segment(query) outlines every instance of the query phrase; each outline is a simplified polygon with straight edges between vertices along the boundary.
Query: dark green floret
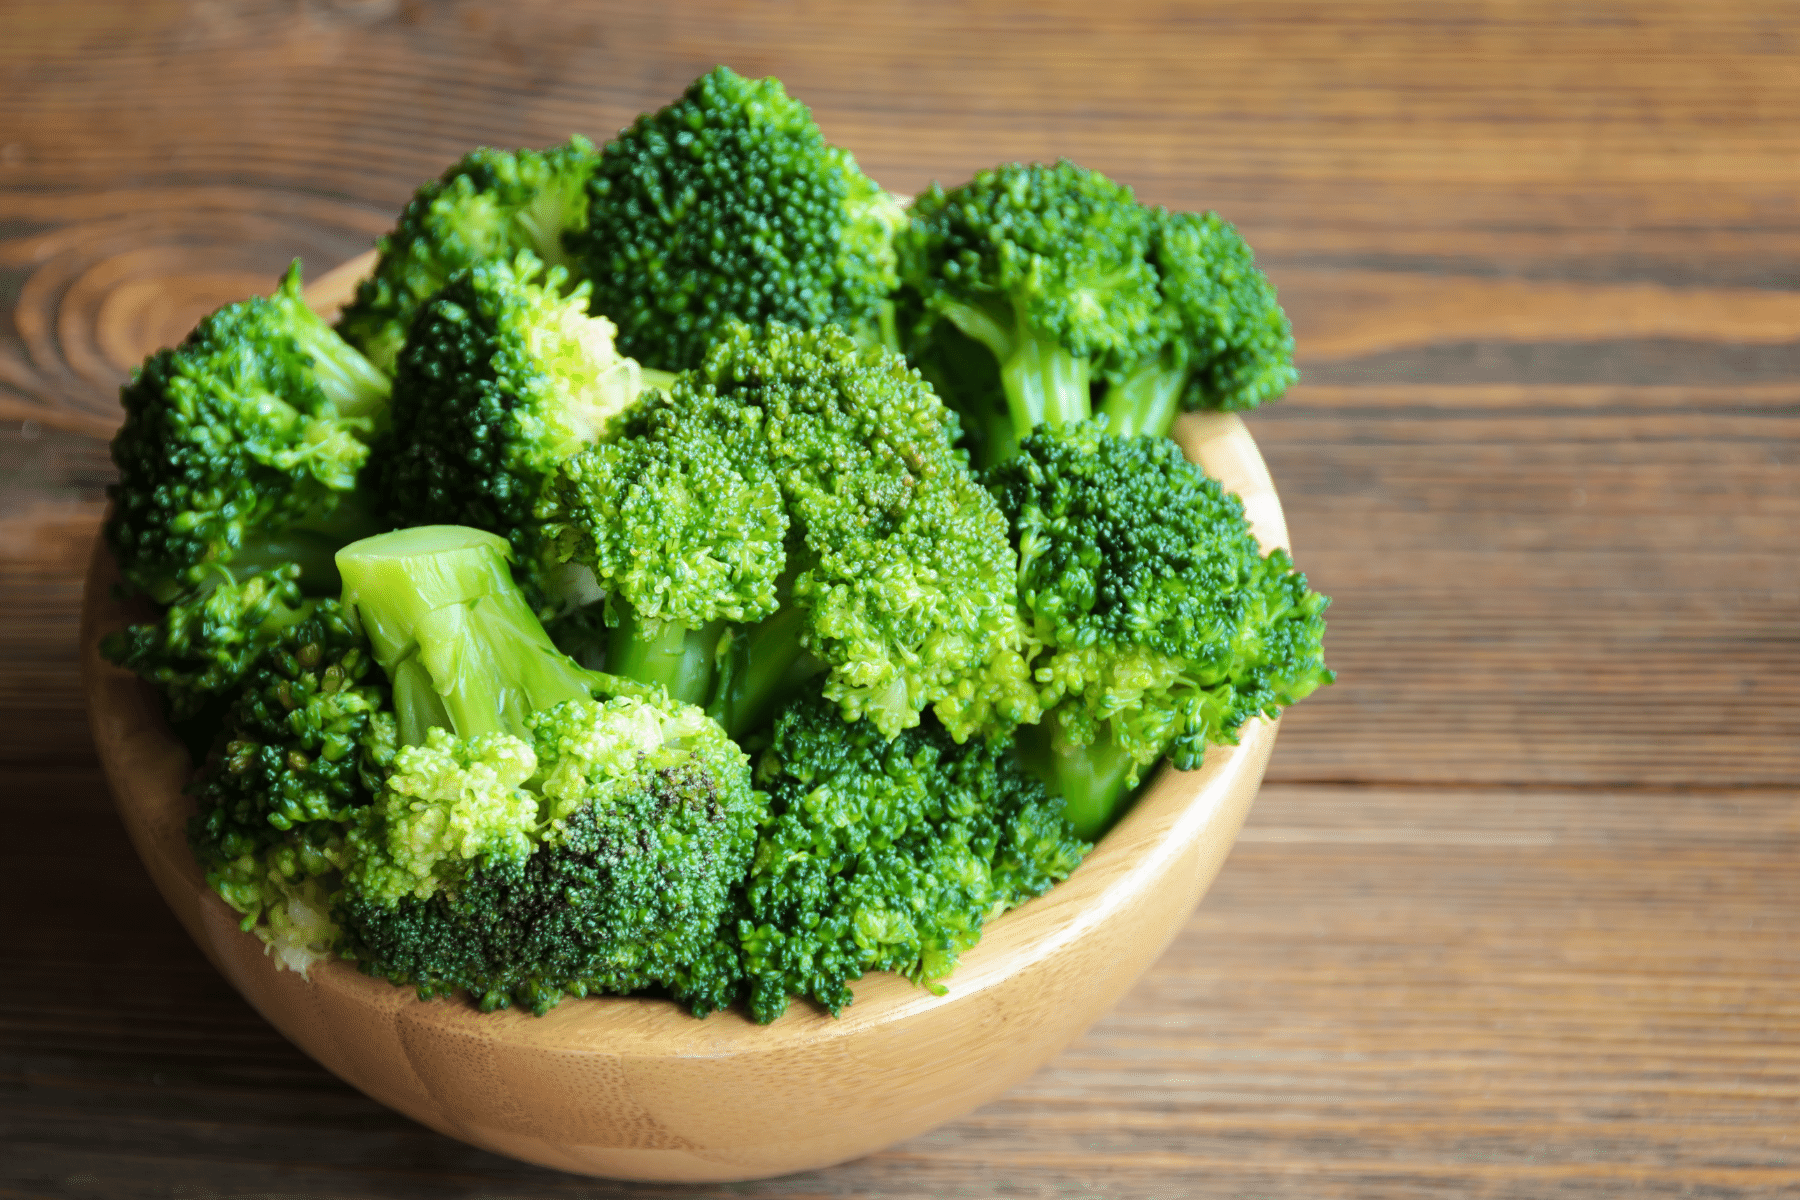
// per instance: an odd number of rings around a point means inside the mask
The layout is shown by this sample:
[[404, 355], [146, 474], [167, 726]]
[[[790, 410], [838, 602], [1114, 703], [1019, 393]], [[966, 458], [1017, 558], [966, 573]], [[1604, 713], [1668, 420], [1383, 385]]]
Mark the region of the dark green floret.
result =
[[1115, 434], [1167, 433], [1178, 411], [1250, 409], [1280, 396], [1297, 381], [1291, 327], [1266, 276], [1254, 266], [1254, 254], [1235, 230], [1215, 214], [1174, 213], [1153, 209], [1154, 229], [1151, 252], [1163, 301], [1157, 317], [1163, 344], [1136, 362], [1108, 368], [1102, 407]]
[[1074, 833], [1041, 783], [1014, 765], [1009, 746], [977, 740], [959, 744], [933, 722], [889, 739], [866, 721], [845, 725], [832, 704], [814, 697], [794, 703], [775, 723], [773, 744], [758, 771], [771, 793], [772, 818], [761, 833], [745, 894], [745, 915], [740, 927], [754, 1019], [766, 1023], [783, 1014], [792, 996], [808, 997], [837, 1014], [853, 999], [849, 985], [868, 971], [891, 970], [939, 993], [961, 954], [976, 944], [987, 921], [1048, 889], [1071, 872], [1091, 846]]
[[963, 417], [971, 448], [983, 465], [1003, 461], [1033, 428], [1084, 420], [1103, 407], [1117, 432], [1165, 434], [1182, 408], [1243, 409], [1279, 395], [1294, 379], [1291, 336], [1274, 294], [1240, 237], [1214, 215], [1176, 214], [1139, 205], [1130, 189], [1066, 160], [1052, 166], [1008, 164], [984, 172], [949, 192], [934, 184], [910, 209], [910, 224], [897, 240], [903, 289], [898, 301], [908, 353]]
[[111, 446], [120, 481], [108, 489], [114, 510], [103, 532], [128, 586], [166, 602], [187, 589], [211, 585], [239, 573], [289, 562], [300, 563], [304, 587], [317, 595], [336, 589], [330, 555], [339, 546], [373, 530], [357, 481], [387, 407], [390, 383], [304, 304], [296, 261], [274, 295], [226, 306], [203, 320], [179, 347], [150, 356], [120, 393], [126, 419]]
[[291, 564], [240, 579], [226, 579], [209, 588], [195, 589], [175, 597], [158, 622], [135, 625], [109, 634], [101, 643], [102, 654], [113, 664], [134, 672], [153, 684], [164, 697], [171, 721], [181, 724], [234, 695], [243, 678], [291, 626], [308, 615], [315, 602], [301, 598], [298, 565]]
[[337, 331], [383, 369], [392, 372], [416, 311], [463, 268], [511, 258], [520, 250], [529, 250], [547, 264], [569, 266], [562, 234], [586, 223], [586, 184], [599, 158], [591, 143], [578, 135], [565, 144], [540, 151], [477, 148], [418, 190], [402, 213], [395, 229], [378, 240], [379, 259], [371, 275], [359, 284], [355, 299], [341, 314]]
[[[838, 329], [800, 331], [773, 324], [761, 331], [734, 324], [709, 352], [705, 364], [633, 411], [617, 444], [618, 470], [581, 467], [562, 488], [560, 553], [591, 570], [625, 637], [640, 644], [609, 649], [608, 669], [633, 674], [638, 663], [663, 664], [636, 676], [698, 699], [735, 735], [768, 723], [781, 700], [809, 675], [824, 674], [823, 690], [850, 721], [865, 715], [889, 736], [918, 722], [920, 710], [933, 704], [960, 735], [1037, 716], [1019, 652], [1014, 559], [999, 512], [951, 444], [955, 421], [917, 374], [895, 354], [862, 346]], [[744, 510], [713, 515], [727, 524], [729, 547], [710, 540], [695, 481], [706, 480]], [[632, 522], [626, 530], [600, 528], [617, 513]], [[656, 573], [673, 567], [666, 593], [659, 593]]]
[[589, 226], [568, 240], [594, 287], [593, 309], [618, 323], [621, 350], [649, 366], [672, 371], [699, 366], [708, 344], [732, 317], [754, 325], [773, 320], [807, 329], [833, 322], [878, 342], [892, 332], [886, 301], [896, 285], [892, 236], [905, 220], [895, 200], [860, 172], [851, 154], [826, 143], [806, 106], [789, 97], [777, 79], [747, 80], [722, 66], [695, 81], [676, 103], [640, 119], [605, 146], [590, 184]]
[[1042, 651], [1033, 663], [1047, 715], [1039, 727], [1021, 734], [1027, 760], [1067, 802], [1076, 829], [1094, 837], [1109, 824], [1139, 773], [1166, 753], [1180, 770], [1198, 768], [1208, 743], [1235, 744], [1242, 723], [1258, 715], [1272, 716], [1334, 678], [1321, 656], [1327, 598], [1310, 591], [1283, 549], [1262, 553], [1236, 498], [1184, 457], [1173, 442], [1158, 436], [1116, 437], [1094, 423], [1038, 431], [1023, 442], [1018, 456], [989, 471], [987, 482], [1012, 525], [1019, 552], [1021, 608]]
[[392, 430], [377, 459], [377, 483], [384, 515], [395, 524], [452, 523], [490, 531], [509, 538], [526, 583], [539, 589], [540, 541], [534, 513], [563, 461], [608, 436], [645, 385], [638, 364], [616, 353], [611, 322], [587, 316], [585, 284], [565, 295], [562, 268], [545, 269], [528, 251], [514, 261], [501, 260], [464, 270], [421, 309], [400, 359], [394, 393]]
[[211, 885], [290, 967], [302, 970], [331, 951], [338, 934], [329, 917], [329, 898], [347, 861], [345, 835], [382, 786], [395, 754], [395, 724], [385, 683], [373, 665], [365, 639], [336, 600], [322, 600], [280, 631], [241, 678], [212, 753], [190, 789], [200, 809], [188, 828], [190, 843]]

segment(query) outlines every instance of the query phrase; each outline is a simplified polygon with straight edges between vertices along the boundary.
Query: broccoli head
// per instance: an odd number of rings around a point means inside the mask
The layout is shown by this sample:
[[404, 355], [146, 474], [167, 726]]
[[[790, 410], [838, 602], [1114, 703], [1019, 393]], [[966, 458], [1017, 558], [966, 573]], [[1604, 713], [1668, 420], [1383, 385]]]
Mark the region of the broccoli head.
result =
[[1155, 209], [1151, 253], [1163, 298], [1158, 321], [1164, 332], [1161, 346], [1135, 363], [1110, 366], [1102, 407], [1115, 434], [1167, 433], [1178, 410], [1247, 410], [1282, 395], [1296, 380], [1291, 327], [1266, 276], [1254, 266], [1254, 254], [1233, 227], [1214, 214], [1174, 213]]
[[120, 392], [126, 418], [111, 446], [120, 481], [108, 489], [114, 508], [103, 533], [128, 586], [166, 602], [184, 590], [228, 578], [229, 573], [297, 561], [309, 592], [334, 590], [330, 557], [335, 548], [373, 529], [355, 491], [372, 437], [386, 410], [390, 382], [308, 308], [301, 295], [299, 262], [294, 263], [274, 295], [227, 306], [204, 319], [179, 347], [151, 355]]
[[244, 917], [244, 929], [254, 929], [287, 966], [302, 970], [334, 946], [338, 932], [329, 917], [329, 897], [347, 860], [345, 836], [360, 812], [379, 791], [395, 752], [395, 725], [386, 688], [373, 668], [366, 640], [335, 600], [322, 600], [274, 635], [242, 674], [213, 751], [190, 788], [200, 809], [189, 825], [189, 840], [211, 887]]
[[773, 742], [757, 773], [770, 789], [772, 816], [758, 840], [739, 927], [754, 1019], [767, 1023], [783, 1013], [791, 996], [808, 996], [836, 1014], [853, 999], [849, 984], [869, 971], [892, 970], [939, 993], [961, 954], [978, 941], [985, 921], [1045, 891], [1072, 871], [1090, 847], [1074, 834], [1040, 781], [1017, 768], [1008, 745], [977, 740], [959, 745], [935, 722], [889, 739], [867, 721], [845, 724], [832, 704], [816, 696], [792, 703], [775, 722]]
[[516, 260], [495, 261], [463, 271], [421, 309], [399, 363], [394, 395], [392, 431], [377, 459], [378, 486], [385, 516], [400, 525], [447, 521], [508, 536], [527, 582], [536, 584], [541, 545], [533, 514], [562, 462], [609, 434], [645, 384], [637, 363], [616, 353], [611, 322], [587, 315], [585, 284], [563, 295], [564, 273], [522, 250]]
[[436, 728], [426, 745], [401, 749], [386, 790], [349, 839], [356, 857], [337, 911], [364, 971], [418, 987], [422, 997], [466, 988], [486, 1010], [516, 1003], [542, 1014], [566, 993], [665, 991], [703, 1015], [731, 1002], [742, 972], [719, 932], [750, 859], [764, 799], [752, 789], [746, 758], [698, 708], [619, 696], [603, 703], [576, 699], [530, 715], [525, 739], [495, 732], [464, 741]]
[[395, 229], [378, 240], [379, 259], [371, 275], [359, 284], [355, 299], [339, 316], [338, 332], [380, 368], [392, 373], [416, 311], [462, 269], [499, 260], [511, 260], [519, 250], [529, 250], [547, 264], [570, 266], [563, 245], [563, 232], [585, 224], [587, 182], [599, 158], [591, 143], [578, 135], [565, 144], [540, 151], [477, 148], [418, 191], [402, 213]]
[[158, 622], [135, 625], [109, 634], [101, 642], [101, 653], [116, 665], [136, 673], [155, 686], [164, 698], [170, 719], [179, 724], [234, 696], [242, 679], [291, 625], [307, 616], [314, 603], [301, 597], [298, 564], [290, 564], [236, 579], [226, 578], [209, 588], [192, 589], [175, 597]]
[[886, 302], [896, 283], [892, 236], [905, 220], [896, 200], [862, 174], [850, 153], [827, 144], [805, 105], [789, 97], [776, 79], [749, 80], [722, 66], [695, 81], [677, 102], [634, 123], [604, 148], [589, 185], [589, 225], [568, 240], [594, 287], [592, 308], [617, 322], [622, 350], [650, 366], [672, 371], [699, 366], [707, 346], [731, 317], [756, 325], [771, 320], [806, 328], [833, 322], [880, 341], [888, 324]]
[[726, 623], [756, 623], [775, 613], [790, 521], [772, 471], [757, 457], [734, 463], [721, 442], [700, 437], [665, 443], [626, 438], [585, 451], [565, 464], [556, 486], [554, 556], [578, 574], [577, 596], [605, 598], [603, 617], [612, 630], [606, 645], [607, 670], [665, 687], [675, 699], [704, 704], [711, 688], [713, 659]]
[[1003, 164], [948, 192], [934, 184], [911, 208], [909, 227], [897, 238], [903, 291], [899, 301], [909, 354], [962, 416], [973, 448], [985, 466], [1012, 456], [1019, 440], [1037, 427], [1086, 420], [1100, 402], [1116, 433], [1166, 433], [1181, 408], [1247, 408], [1280, 394], [1293, 380], [1291, 333], [1273, 292], [1243, 241], [1214, 214], [1172, 213], [1139, 205], [1131, 190], [1065, 160], [1054, 166]]
[[[583, 469], [561, 488], [559, 551], [590, 567], [616, 611], [635, 608], [637, 628], [709, 629], [700, 622], [729, 621], [722, 635], [708, 632], [684, 669], [712, 677], [680, 682], [651, 677], [693, 697], [711, 691], [709, 709], [734, 735], [767, 723], [784, 691], [814, 672], [826, 672], [824, 690], [850, 721], [865, 715], [888, 736], [917, 723], [922, 708], [941, 703], [963, 736], [988, 719], [1035, 719], [1034, 697], [1022, 674], [992, 667], [997, 658], [1020, 658], [1014, 563], [1002, 517], [951, 443], [955, 419], [899, 356], [863, 346], [836, 328], [803, 331], [772, 324], [760, 332], [736, 323], [709, 349], [704, 366], [640, 405], [629, 417], [617, 453], [634, 466], [603, 476]], [[684, 607], [665, 606], [654, 588], [630, 584], [630, 570], [645, 556], [661, 571], [670, 553], [705, 570], [683, 570], [668, 587]], [[697, 513], [689, 488], [712, 481], [746, 507], [731, 512]], [[615, 512], [636, 522], [622, 532], [598, 527]], [[738, 557], [719, 562], [721, 534]], [[778, 496], [787, 532], [769, 504]]]
[[1065, 798], [1076, 827], [1090, 837], [1103, 829], [1140, 771], [1167, 753], [1180, 770], [1199, 766], [1207, 743], [1235, 743], [1242, 723], [1260, 713], [1271, 716], [1334, 678], [1321, 659], [1326, 598], [1310, 591], [1283, 549], [1263, 554], [1244, 518], [1241, 504], [1162, 436], [1116, 437], [1094, 422], [1038, 431], [1024, 440], [1018, 456], [990, 470], [987, 481], [1012, 526], [1019, 553], [1021, 606], [1042, 653], [1033, 661], [1046, 715], [1032, 760]]

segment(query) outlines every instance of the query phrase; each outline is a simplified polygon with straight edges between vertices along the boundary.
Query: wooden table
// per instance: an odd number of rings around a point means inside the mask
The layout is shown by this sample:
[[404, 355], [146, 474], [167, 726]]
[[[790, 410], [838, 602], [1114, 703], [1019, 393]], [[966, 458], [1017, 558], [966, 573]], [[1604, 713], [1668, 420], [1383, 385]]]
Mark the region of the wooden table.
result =
[[[1314, 1197], [1800, 1195], [1800, 310], [1800, 25], [1780, 3], [1032, 4], [603, 5], [349, 0], [248, 4], [6, 0], [0, 12], [0, 434], [0, 1079], [0, 1196], [510, 1196], [541, 1195]], [[716, 62], [783, 78], [874, 177], [902, 192], [1000, 160], [1069, 156], [1133, 184], [1147, 201], [1222, 211], [1257, 247], [1295, 321], [1306, 382], [1251, 422], [1285, 497], [1299, 561], [1335, 600], [1328, 649], [1341, 681], [1292, 713], [1251, 824], [1212, 894], [1167, 956], [1117, 1010], [1039, 1076], [963, 1121], [834, 1171], [731, 1188], [650, 1188], [565, 1177], [466, 1149], [367, 1102], [284, 1043], [213, 973], [161, 906], [116, 826], [85, 730], [73, 665], [80, 571], [101, 511], [119, 378], [214, 305], [266, 287], [296, 254], [315, 272], [367, 248], [418, 182], [477, 142], [543, 145], [580, 130], [600, 139]]]

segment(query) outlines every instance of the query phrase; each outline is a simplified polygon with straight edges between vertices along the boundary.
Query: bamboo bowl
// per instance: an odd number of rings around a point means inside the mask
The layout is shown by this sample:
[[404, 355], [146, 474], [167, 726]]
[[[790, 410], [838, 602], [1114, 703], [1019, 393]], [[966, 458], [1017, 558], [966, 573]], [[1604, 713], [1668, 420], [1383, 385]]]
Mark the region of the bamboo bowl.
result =
[[[854, 986], [855, 1001], [838, 1020], [802, 1000], [768, 1027], [733, 1009], [698, 1021], [670, 1002], [614, 997], [567, 999], [541, 1019], [515, 1010], [482, 1014], [461, 998], [427, 1001], [338, 960], [314, 966], [308, 979], [280, 969], [205, 882], [186, 845], [188, 755], [165, 725], [154, 690], [98, 656], [101, 636], [134, 620], [130, 606], [111, 598], [117, 570], [102, 544], [88, 574], [81, 633], [83, 681], [95, 741], [130, 839], [168, 904], [212, 963], [266, 1019], [320, 1064], [371, 1097], [447, 1135], [489, 1150], [562, 1170], [621, 1179], [702, 1182], [761, 1178], [841, 1163], [915, 1135], [995, 1098], [1056, 1055], [1120, 998], [1165, 949], [1218, 873], [1257, 791], [1277, 732], [1274, 722], [1252, 721], [1237, 747], [1213, 747], [1198, 772], [1160, 768], [1134, 807], [1066, 882], [990, 924], [937, 997], [892, 974], [869, 975]], [[1184, 416], [1174, 435], [1188, 456], [1239, 495], [1264, 548], [1288, 544], [1279, 501], [1251, 435], [1235, 415]], [[307, 293], [314, 308], [335, 310], [371, 262], [363, 257], [321, 278]]]

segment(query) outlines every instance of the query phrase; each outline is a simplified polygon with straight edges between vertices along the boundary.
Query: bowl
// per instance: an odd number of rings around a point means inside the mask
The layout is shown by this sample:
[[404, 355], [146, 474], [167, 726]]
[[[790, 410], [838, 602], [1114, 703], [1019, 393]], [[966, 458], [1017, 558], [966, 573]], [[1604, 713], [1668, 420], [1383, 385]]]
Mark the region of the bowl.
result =
[[[113, 597], [117, 569], [103, 544], [96, 549], [86, 585], [81, 637], [84, 686], [95, 742], [129, 837], [164, 898], [208, 958], [258, 1012], [316, 1061], [358, 1090], [440, 1132], [494, 1152], [573, 1172], [631, 1180], [709, 1182], [754, 1179], [827, 1166], [871, 1153], [974, 1109], [1040, 1068], [1117, 1001], [1167, 947], [1220, 869], [1260, 783], [1277, 731], [1275, 722], [1253, 721], [1235, 747], [1213, 747], [1197, 772], [1159, 768], [1132, 809], [1064, 883], [991, 923], [937, 996], [889, 973], [866, 976], [840, 1019], [800, 1000], [772, 1025], [758, 1026], [736, 1008], [697, 1020], [669, 1001], [614, 997], [566, 999], [543, 1018], [514, 1010], [483, 1014], [461, 997], [421, 1001], [412, 990], [363, 975], [345, 961], [317, 963], [306, 978], [278, 966], [207, 886], [186, 845], [188, 753], [166, 727], [153, 689], [99, 657], [102, 636], [145, 615]], [[1268, 472], [1246, 427], [1233, 415], [1188, 415], [1174, 431], [1186, 454], [1240, 496], [1262, 546], [1287, 545], [1282, 512]], [[340, 305], [372, 261], [367, 255], [319, 279], [307, 297], [322, 312]]]

